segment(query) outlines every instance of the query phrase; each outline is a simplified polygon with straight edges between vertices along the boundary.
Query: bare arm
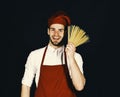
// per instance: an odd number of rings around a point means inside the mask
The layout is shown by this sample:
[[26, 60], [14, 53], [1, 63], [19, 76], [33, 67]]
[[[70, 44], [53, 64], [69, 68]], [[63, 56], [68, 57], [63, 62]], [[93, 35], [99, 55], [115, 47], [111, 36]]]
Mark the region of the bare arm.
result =
[[30, 97], [30, 87], [22, 84], [21, 91], [21, 97]]
[[69, 63], [71, 70], [72, 81], [75, 88], [75, 89], [79, 91], [83, 89], [85, 84], [85, 80], [86, 81], [84, 76], [80, 70], [77, 63], [76, 62], [75, 57], [74, 59], [74, 54], [76, 49], [74, 45], [71, 43], [69, 43], [66, 48], [66, 52], [69, 62]]

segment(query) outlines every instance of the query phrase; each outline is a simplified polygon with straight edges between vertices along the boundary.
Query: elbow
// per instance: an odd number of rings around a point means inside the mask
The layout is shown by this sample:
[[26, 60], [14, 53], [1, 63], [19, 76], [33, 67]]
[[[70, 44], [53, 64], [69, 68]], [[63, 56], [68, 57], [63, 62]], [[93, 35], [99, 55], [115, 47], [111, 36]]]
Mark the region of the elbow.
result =
[[74, 88], [78, 91], [82, 91], [84, 89], [84, 85], [81, 85]]
[[84, 89], [86, 81], [84, 79], [84, 82], [78, 84], [75, 88], [77, 91], [82, 91]]

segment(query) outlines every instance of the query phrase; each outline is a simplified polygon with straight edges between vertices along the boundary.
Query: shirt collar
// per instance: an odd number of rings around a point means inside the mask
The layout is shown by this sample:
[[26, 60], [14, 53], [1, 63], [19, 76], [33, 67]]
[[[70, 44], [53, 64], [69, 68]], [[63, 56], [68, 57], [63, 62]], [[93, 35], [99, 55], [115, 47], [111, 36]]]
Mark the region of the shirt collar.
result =
[[48, 50], [50, 50], [52, 52], [62, 53], [64, 50], [64, 45], [58, 48], [54, 48], [50, 45], [48, 43]]

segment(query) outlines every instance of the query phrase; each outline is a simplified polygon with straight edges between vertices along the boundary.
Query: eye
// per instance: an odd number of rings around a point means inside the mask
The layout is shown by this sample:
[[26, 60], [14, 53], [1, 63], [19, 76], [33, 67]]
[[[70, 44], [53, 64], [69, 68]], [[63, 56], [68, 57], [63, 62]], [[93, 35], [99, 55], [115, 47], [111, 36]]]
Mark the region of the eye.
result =
[[55, 29], [54, 28], [50, 28], [50, 31], [55, 31]]
[[64, 32], [64, 29], [59, 29], [59, 32]]

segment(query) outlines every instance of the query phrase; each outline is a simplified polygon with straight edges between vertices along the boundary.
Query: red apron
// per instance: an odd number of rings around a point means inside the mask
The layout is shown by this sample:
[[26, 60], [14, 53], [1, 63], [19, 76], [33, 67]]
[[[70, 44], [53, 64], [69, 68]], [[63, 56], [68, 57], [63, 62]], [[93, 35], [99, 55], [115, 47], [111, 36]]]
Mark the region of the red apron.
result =
[[[37, 86], [35, 93], [35, 97], [76, 97], [75, 94], [69, 86], [68, 83], [68, 75], [69, 75], [68, 73], [67, 64], [63, 65], [55, 65], [51, 66], [47, 65], [43, 65], [43, 63], [45, 56], [47, 48], [47, 46], [44, 52], [41, 64], [40, 76], [38, 84], [38, 88]], [[66, 58], [66, 54], [65, 57], [65, 63], [67, 63]]]

